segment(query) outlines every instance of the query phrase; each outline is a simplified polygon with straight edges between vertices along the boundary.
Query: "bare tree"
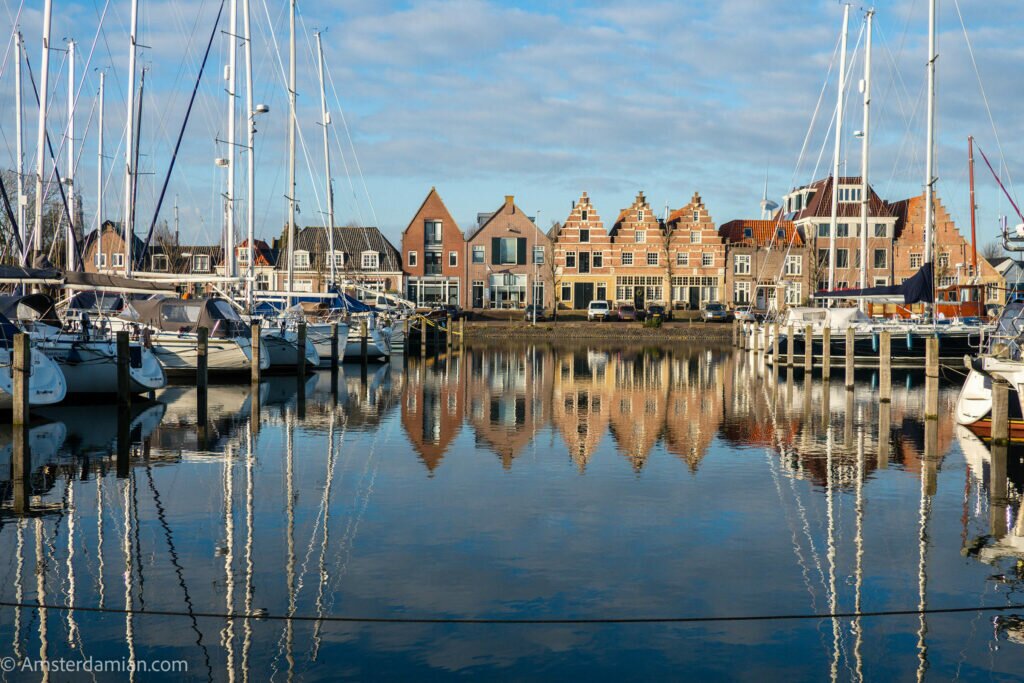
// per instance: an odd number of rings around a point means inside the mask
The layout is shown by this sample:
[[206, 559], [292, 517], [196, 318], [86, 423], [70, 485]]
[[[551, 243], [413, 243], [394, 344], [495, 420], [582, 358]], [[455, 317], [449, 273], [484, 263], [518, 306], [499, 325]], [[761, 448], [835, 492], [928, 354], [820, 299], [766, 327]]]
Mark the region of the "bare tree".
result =
[[993, 241], [982, 245], [980, 251], [981, 256], [990, 262], [1006, 255], [1001, 244]]

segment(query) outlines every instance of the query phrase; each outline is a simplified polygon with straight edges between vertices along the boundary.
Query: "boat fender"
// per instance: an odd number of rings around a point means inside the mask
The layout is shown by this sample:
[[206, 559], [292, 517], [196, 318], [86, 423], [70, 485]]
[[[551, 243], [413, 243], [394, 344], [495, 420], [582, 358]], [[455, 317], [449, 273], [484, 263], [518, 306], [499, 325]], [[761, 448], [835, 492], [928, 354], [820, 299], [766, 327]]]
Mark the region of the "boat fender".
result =
[[908, 331], [906, 335], [906, 344], [907, 350], [913, 350], [913, 332]]
[[879, 350], [879, 334], [876, 332], [872, 334], [872, 351], [877, 354]]

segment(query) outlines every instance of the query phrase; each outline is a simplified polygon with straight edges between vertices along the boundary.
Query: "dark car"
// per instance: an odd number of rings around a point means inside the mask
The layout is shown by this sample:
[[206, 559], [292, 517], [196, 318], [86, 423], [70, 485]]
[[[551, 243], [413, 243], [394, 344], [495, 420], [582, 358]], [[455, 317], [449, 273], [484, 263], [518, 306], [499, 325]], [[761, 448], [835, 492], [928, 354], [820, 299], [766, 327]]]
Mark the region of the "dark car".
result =
[[701, 320], [705, 322], [730, 322], [733, 318], [732, 314], [722, 303], [707, 303], [701, 310]]
[[652, 304], [647, 307], [646, 314], [646, 318], [661, 318], [663, 321], [672, 320], [672, 313], [671, 309], [659, 304]]
[[637, 310], [633, 304], [622, 304], [617, 307], [616, 314], [616, 319], [620, 321], [635, 321], [639, 319], [639, 316]]
[[548, 316], [543, 306], [537, 305], [528, 305], [524, 311], [524, 320], [529, 322], [538, 321], [536, 322], [548, 320]]
[[446, 316], [452, 320], [467, 319], [471, 319], [471, 313], [466, 311], [456, 304], [444, 304], [434, 308], [431, 312], [431, 317], [438, 317], [442, 318]]

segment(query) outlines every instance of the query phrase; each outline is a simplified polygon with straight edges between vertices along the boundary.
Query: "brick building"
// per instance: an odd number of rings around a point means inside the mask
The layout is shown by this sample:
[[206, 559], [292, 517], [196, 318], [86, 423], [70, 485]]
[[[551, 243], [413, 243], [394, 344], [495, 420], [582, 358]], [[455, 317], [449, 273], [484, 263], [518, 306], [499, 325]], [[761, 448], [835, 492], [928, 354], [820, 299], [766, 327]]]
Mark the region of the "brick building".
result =
[[803, 239], [791, 221], [759, 220], [740, 219], [723, 224], [719, 229], [719, 235], [727, 242], [728, 260], [725, 276], [729, 301], [736, 305], [752, 305], [758, 310], [778, 310], [788, 306], [801, 306], [809, 294], [809, 281], [808, 252]]
[[720, 235], [699, 193], [695, 193], [688, 204], [670, 214], [666, 227], [668, 254], [665, 268], [671, 283], [672, 306], [694, 310], [709, 302], [725, 301], [725, 279], [726, 243]]
[[469, 306], [474, 309], [491, 308], [519, 308], [534, 303], [550, 308], [553, 301], [553, 258], [550, 238], [515, 204], [513, 195], [507, 195], [501, 207], [493, 213], [482, 215], [478, 226], [466, 239], [466, 249], [469, 256], [466, 279], [470, 284]]
[[560, 309], [586, 309], [592, 300], [607, 300], [614, 287], [613, 282], [614, 265], [612, 239], [585, 191], [575, 203], [563, 225], [556, 230], [557, 245], [554, 251], [554, 279], [555, 293]]
[[632, 205], [621, 211], [610, 233], [613, 271], [614, 275], [614, 290], [609, 291], [615, 302], [631, 302], [638, 308], [643, 308], [650, 303], [665, 303], [669, 294], [666, 265], [668, 260], [668, 249], [664, 226], [654, 213], [643, 192], [639, 192]]
[[402, 235], [402, 252], [407, 279], [405, 297], [420, 307], [431, 307], [442, 304], [455, 304], [465, 306], [467, 296], [463, 286], [463, 276], [466, 271], [466, 243], [463, 233], [443, 202], [433, 186]]

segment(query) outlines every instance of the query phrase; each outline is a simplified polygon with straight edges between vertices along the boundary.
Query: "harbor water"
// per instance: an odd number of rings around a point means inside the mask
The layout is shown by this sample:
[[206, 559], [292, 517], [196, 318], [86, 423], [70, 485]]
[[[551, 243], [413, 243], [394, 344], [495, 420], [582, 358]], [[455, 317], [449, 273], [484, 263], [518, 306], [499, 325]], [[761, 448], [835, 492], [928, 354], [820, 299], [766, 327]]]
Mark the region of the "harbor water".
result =
[[[39, 662], [183, 662], [176, 673], [134, 674], [135, 680], [290, 680], [567, 677], [792, 680], [1016, 679], [1024, 664], [1024, 466], [1018, 450], [989, 446], [952, 423], [956, 384], [941, 387], [939, 420], [925, 420], [924, 375], [895, 374], [892, 404], [879, 403], [875, 378], [869, 371], [847, 392], [839, 368], [828, 385], [797, 370], [765, 367], [754, 354], [722, 346], [559, 346], [506, 344], [370, 367], [317, 372], [303, 380], [275, 376], [258, 385], [210, 385], [204, 419], [194, 387], [172, 386], [133, 406], [129, 424], [119, 424], [115, 406], [73, 405], [37, 410], [24, 445], [8, 426], [0, 430], [0, 657], [16, 664], [0, 681], [40, 680]], [[27, 447], [31, 464], [27, 510], [16, 511], [12, 463]], [[98, 674], [51, 674], [51, 680], [93, 680]], [[116, 463], [128, 446], [127, 468]]]

